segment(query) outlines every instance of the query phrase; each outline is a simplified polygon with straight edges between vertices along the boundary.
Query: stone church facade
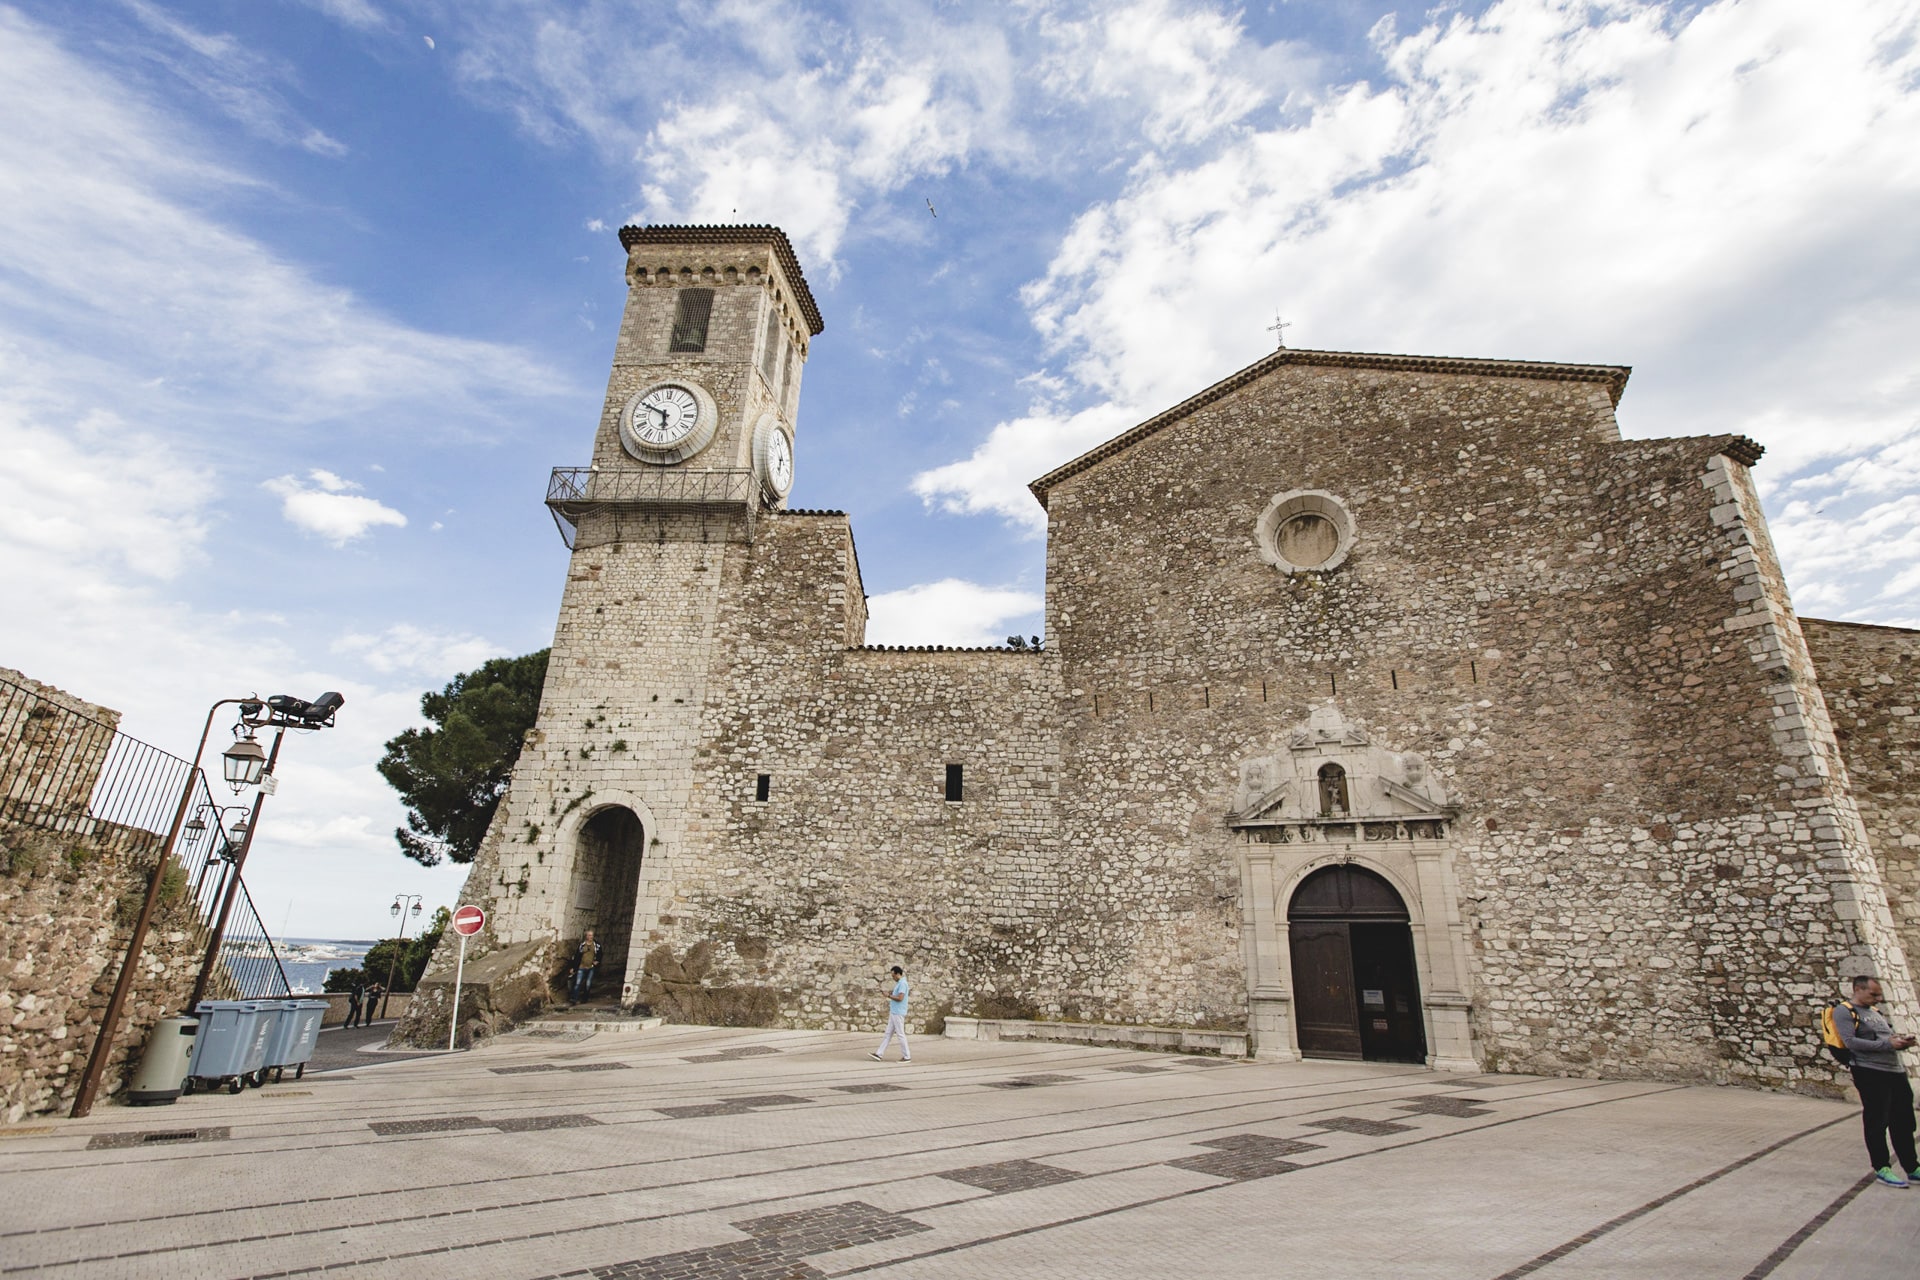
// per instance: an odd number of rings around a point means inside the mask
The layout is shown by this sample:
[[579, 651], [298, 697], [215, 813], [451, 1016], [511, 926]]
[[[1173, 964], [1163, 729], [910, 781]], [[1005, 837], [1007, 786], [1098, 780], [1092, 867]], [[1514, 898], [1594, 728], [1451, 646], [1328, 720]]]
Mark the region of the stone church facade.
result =
[[[916, 1021], [962, 1015], [1239, 1031], [1255, 1055], [1421, 1060], [1440, 1067], [1824, 1086], [1811, 1015], [1844, 973], [1874, 971], [1908, 1017], [1916, 1010], [1905, 954], [1920, 942], [1920, 831], [1906, 772], [1920, 760], [1910, 663], [1917, 633], [1796, 620], [1750, 474], [1762, 449], [1737, 435], [1623, 441], [1613, 415], [1629, 371], [1618, 367], [1280, 350], [1033, 482], [1048, 519], [1045, 649], [901, 649], [865, 645], [865, 603], [851, 525], [843, 512], [787, 510], [802, 367], [823, 323], [785, 236], [773, 227], [625, 228], [630, 294], [589, 467], [556, 471], [548, 502], [573, 548], [542, 708], [465, 892], [491, 916], [468, 961], [507, 1015], [541, 1001], [586, 927], [607, 943], [601, 992], [690, 1020], [824, 1028], [872, 1027], [880, 975], [897, 961], [915, 977]], [[1831, 667], [1844, 681], [1839, 733], [1820, 679]]]

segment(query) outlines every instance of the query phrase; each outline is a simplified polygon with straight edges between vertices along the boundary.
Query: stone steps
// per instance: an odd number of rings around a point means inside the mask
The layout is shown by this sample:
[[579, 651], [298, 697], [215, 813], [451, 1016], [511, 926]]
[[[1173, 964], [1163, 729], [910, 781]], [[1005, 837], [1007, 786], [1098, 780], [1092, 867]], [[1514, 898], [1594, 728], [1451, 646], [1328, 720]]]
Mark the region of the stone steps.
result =
[[546, 1037], [566, 1036], [583, 1038], [596, 1033], [626, 1033], [650, 1030], [663, 1024], [664, 1018], [657, 1016], [638, 1017], [611, 1011], [576, 1011], [568, 1013], [544, 1016], [522, 1023], [514, 1029], [513, 1034]]

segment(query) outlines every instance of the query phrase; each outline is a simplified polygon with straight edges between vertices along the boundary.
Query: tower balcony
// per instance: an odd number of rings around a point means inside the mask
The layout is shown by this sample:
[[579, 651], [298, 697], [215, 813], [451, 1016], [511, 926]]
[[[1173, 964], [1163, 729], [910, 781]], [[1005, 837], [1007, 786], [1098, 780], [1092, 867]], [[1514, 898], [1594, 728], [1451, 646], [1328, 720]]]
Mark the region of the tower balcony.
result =
[[553, 468], [545, 501], [568, 548], [575, 548], [585, 527], [595, 528], [590, 545], [638, 537], [650, 529], [662, 539], [689, 533], [704, 541], [742, 537], [750, 542], [759, 503], [758, 483], [750, 469], [684, 469], [677, 467], [604, 469], [590, 466]]

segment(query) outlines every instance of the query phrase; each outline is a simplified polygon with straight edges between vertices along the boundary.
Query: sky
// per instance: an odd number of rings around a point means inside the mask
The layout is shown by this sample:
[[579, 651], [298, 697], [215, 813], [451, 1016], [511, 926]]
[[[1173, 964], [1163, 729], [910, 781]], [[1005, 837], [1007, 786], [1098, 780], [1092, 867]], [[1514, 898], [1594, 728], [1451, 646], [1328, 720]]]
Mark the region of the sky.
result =
[[386, 739], [419, 721], [419, 695], [486, 659], [550, 642], [567, 554], [541, 502], [548, 468], [587, 460], [624, 294], [618, 227], [629, 222], [772, 222], [789, 232], [826, 322], [805, 371], [791, 504], [852, 514], [877, 642], [981, 644], [1042, 630], [1044, 522], [1026, 482], [1264, 355], [1282, 316], [1291, 347], [1633, 365], [1618, 417], [1628, 437], [1745, 432], [1769, 449], [1756, 472], [1798, 608], [1807, 615], [1920, 627], [1920, 0], [1520, 1], [1401, 7], [1372, 0], [1062, 3], [430, 0], [52, 0], [0, 8], [0, 632], [0, 664], [121, 711], [126, 732], [185, 756], [217, 697], [343, 691], [338, 728], [288, 741], [247, 874], [268, 929], [281, 936], [378, 937], [398, 892], [454, 904], [465, 868], [408, 863], [391, 838], [403, 812], [373, 768]]

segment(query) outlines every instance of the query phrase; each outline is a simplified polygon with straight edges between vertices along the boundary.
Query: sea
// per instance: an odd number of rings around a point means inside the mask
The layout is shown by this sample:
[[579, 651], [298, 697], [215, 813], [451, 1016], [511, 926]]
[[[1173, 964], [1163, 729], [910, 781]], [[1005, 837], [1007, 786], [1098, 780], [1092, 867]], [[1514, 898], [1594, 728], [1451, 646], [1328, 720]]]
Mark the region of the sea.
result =
[[358, 968], [370, 948], [375, 945], [374, 940], [336, 940], [305, 938], [275, 939], [275, 945], [292, 991], [296, 994], [317, 994], [321, 992], [327, 973], [336, 968]]

